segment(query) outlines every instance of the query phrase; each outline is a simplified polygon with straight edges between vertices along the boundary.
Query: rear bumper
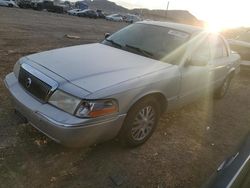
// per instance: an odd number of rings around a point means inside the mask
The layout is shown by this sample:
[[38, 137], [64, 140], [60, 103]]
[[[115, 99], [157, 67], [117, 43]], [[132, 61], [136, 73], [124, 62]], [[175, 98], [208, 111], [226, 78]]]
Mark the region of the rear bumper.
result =
[[93, 120], [87, 119], [83, 119], [75, 117], [56, 108], [48, 104], [43, 104], [36, 100], [23, 89], [19, 84], [16, 78], [13, 73], [11, 73], [5, 77], [5, 84], [11, 95], [15, 108], [29, 121], [31, 125], [55, 141], [64, 145], [71, 147], [89, 146], [90, 145], [114, 138], [118, 133], [124, 121], [125, 115], [118, 115], [114, 117], [110, 117]]

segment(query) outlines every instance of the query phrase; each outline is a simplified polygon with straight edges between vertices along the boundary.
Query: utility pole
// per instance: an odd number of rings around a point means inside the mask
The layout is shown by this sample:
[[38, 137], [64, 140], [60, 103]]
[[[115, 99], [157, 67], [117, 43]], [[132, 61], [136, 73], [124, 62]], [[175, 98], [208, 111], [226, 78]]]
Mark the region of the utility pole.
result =
[[166, 15], [166, 19], [168, 16], [168, 11], [170, 2], [168, 1], [167, 0], [167, 4]]

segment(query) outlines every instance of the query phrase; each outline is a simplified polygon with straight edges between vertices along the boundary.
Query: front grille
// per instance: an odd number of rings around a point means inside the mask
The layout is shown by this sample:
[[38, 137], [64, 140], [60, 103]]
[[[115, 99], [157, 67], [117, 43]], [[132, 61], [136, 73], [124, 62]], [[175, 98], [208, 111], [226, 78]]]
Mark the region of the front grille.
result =
[[49, 94], [52, 88], [52, 87], [43, 81], [39, 79], [34, 75], [33, 75], [22, 67], [21, 66], [18, 79], [20, 84], [24, 87], [24, 89], [37, 98], [45, 102], [46, 101]]

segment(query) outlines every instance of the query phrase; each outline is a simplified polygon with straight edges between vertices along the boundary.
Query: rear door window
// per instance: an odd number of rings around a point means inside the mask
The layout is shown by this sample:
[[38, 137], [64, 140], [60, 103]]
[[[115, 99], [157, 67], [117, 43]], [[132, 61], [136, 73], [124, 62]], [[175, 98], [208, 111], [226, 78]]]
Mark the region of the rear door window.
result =
[[226, 47], [222, 39], [221, 38], [221, 37], [215, 35], [211, 35], [213, 36], [210, 36], [210, 44], [211, 52], [211, 56], [213, 59], [217, 59], [222, 58], [228, 56], [227, 48]]

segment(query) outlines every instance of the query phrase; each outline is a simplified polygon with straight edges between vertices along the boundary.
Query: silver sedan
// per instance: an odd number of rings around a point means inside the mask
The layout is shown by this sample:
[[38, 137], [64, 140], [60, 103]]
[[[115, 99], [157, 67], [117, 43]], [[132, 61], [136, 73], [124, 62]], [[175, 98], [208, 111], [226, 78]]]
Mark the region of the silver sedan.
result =
[[12, 97], [16, 109], [36, 128], [55, 141], [67, 146], [86, 146], [114, 138], [118, 136], [122, 143], [131, 146], [139, 146], [149, 139], [156, 127], [161, 114], [166, 110], [170, 111], [194, 100], [201, 95], [212, 92], [218, 98], [222, 98], [226, 93], [234, 74], [238, 72], [240, 58], [238, 54], [232, 53], [227, 43], [222, 36], [208, 33], [199, 28], [180, 24], [148, 21], [133, 24], [111, 35], [106, 35], [106, 39], [100, 43], [76, 46], [53, 50], [23, 57], [15, 64], [13, 72], [6, 76], [5, 83]]

